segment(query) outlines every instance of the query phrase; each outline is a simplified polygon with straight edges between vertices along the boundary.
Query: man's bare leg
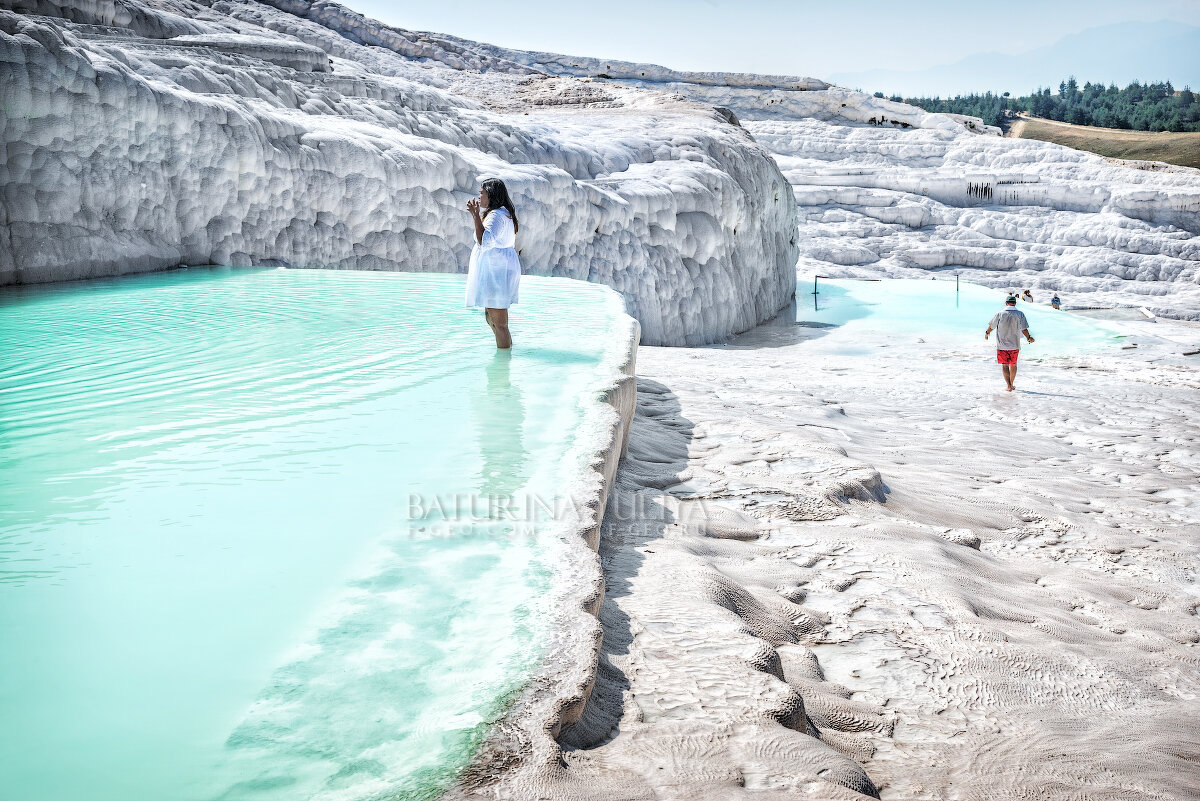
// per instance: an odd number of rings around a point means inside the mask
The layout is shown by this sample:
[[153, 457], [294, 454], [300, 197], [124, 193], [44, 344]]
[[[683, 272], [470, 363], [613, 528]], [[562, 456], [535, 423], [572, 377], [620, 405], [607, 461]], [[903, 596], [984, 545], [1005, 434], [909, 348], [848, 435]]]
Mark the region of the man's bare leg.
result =
[[1006, 364], [1001, 365], [1003, 374], [1006, 384], [1006, 391], [1014, 391], [1015, 387], [1016, 364], [1011, 365]]

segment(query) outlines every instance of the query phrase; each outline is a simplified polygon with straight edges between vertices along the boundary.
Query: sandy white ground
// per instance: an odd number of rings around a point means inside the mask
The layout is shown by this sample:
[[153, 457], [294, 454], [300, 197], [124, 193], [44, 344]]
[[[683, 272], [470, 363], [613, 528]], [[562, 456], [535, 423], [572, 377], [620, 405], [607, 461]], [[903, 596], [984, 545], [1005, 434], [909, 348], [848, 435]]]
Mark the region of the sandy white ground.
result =
[[[1179, 354], [1200, 344], [1200, 328], [1141, 326], [1138, 350], [1038, 361], [1028, 349], [1014, 394], [1007, 393], [986, 345], [971, 354], [916, 342], [858, 342], [879, 356], [847, 358], [838, 332], [799, 327], [783, 319], [721, 346], [697, 349], [640, 349], [639, 405], [601, 548], [609, 591], [601, 614], [605, 637], [597, 684], [581, 722], [562, 737], [565, 767], [538, 778], [536, 791], [564, 798], [851, 798], [877, 789], [883, 798], [1187, 799], [1200, 794], [1200, 595], [1195, 582], [1200, 535], [1200, 364]], [[541, 797], [522, 784], [511, 797]]]

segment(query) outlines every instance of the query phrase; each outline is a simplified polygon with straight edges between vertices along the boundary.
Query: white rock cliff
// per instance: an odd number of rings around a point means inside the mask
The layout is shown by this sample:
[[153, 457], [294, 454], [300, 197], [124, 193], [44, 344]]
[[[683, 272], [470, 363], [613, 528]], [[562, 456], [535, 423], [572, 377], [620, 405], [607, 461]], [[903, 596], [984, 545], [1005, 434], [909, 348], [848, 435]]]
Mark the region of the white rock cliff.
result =
[[451, 272], [464, 272], [472, 238], [464, 204], [483, 176], [498, 175], [509, 183], [522, 221], [521, 256], [526, 272], [599, 281], [621, 291], [650, 344], [696, 344], [714, 341], [773, 317], [794, 292], [795, 210], [787, 183], [770, 157], [748, 134], [709, 107], [632, 88], [553, 77], [508, 61], [501, 71], [477, 72], [497, 60], [441, 50], [331, 4], [289, 2], [286, 10], [255, 2], [76, 2], [19, 0], [0, 13], [4, 162], [0, 169], [4, 231], [0, 246], [0, 284], [43, 282], [210, 263]]
[[624, 86], [655, 89], [723, 108], [773, 154], [793, 187], [799, 213], [800, 273], [848, 277], [922, 277], [945, 270], [994, 288], [1034, 289], [1042, 302], [1055, 290], [1063, 295], [1068, 307], [1142, 306], [1161, 316], [1200, 320], [1200, 170], [1150, 163], [1122, 162], [1048, 143], [999, 137], [1000, 131], [977, 118], [939, 114], [806, 78], [678, 72], [655, 66], [507, 50], [484, 45], [472, 46], [489, 57], [551, 72], [602, 79], [605, 87]]
[[[0, 21], [0, 98], [6, 159], [0, 170], [4, 229], [0, 243], [0, 283], [49, 281], [204, 263], [462, 272], [471, 240], [463, 205], [481, 176], [499, 174], [514, 187], [525, 228], [520, 245], [527, 272], [602, 281], [623, 293], [648, 345], [713, 342], [769, 318], [790, 298], [797, 253], [799, 272], [839, 276], [917, 276], [946, 269], [991, 286], [1059, 291], [1071, 306], [1145, 306], [1159, 315], [1200, 319], [1200, 171], [1114, 162], [1052, 144], [1000, 138], [979, 119], [936, 114], [807, 78], [675, 71], [652, 65], [521, 51], [387, 26], [324, 0], [253, 2], [3, 0]], [[800, 214], [785, 199], [786, 183], [767, 151], [783, 170]]]

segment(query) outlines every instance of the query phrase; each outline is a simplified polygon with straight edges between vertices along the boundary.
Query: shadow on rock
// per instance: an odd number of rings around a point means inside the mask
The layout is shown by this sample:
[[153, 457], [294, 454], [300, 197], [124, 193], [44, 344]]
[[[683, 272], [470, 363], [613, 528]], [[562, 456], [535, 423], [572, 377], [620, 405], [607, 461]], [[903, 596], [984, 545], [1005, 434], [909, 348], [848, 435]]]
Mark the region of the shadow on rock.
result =
[[607, 590], [599, 618], [604, 632], [594, 688], [580, 720], [560, 735], [559, 741], [564, 751], [594, 749], [616, 737], [624, 710], [624, 695], [631, 687], [623, 671], [612, 663], [611, 655], [627, 655], [633, 639], [629, 618], [615, 601], [631, 593], [631, 580], [645, 559], [637, 549], [625, 547], [631, 539], [646, 540], [661, 538], [667, 525], [674, 522], [674, 515], [658, 499], [660, 490], [680, 483], [688, 462], [688, 447], [692, 439], [693, 424], [681, 415], [681, 407], [675, 395], [662, 383], [639, 378], [637, 408], [630, 435], [628, 452], [619, 469], [607, 507], [599, 550]]
[[728, 348], [739, 349], [752, 349], [784, 347], [825, 336], [831, 330], [840, 327], [836, 324], [801, 320], [798, 304], [801, 302], [796, 295], [775, 317], [755, 327], [728, 339], [723, 345]]

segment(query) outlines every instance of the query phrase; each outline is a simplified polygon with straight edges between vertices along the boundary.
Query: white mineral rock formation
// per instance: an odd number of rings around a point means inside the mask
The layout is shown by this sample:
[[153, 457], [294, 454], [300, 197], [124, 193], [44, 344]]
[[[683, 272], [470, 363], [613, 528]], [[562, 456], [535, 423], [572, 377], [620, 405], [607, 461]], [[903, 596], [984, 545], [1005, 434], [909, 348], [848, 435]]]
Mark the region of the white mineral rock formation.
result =
[[793, 188], [800, 216], [801, 273], [846, 277], [915, 277], [930, 271], [957, 271], [969, 280], [999, 288], [1034, 288], [1044, 300], [1053, 290], [1062, 294], [1068, 307], [1144, 306], [1162, 316], [1200, 320], [1200, 171], [1151, 163], [1120, 162], [1049, 143], [1005, 138], [978, 118], [938, 114], [810, 79], [676, 72], [657, 67], [475, 46], [483, 53], [546, 71], [605, 78], [604, 84], [657, 89], [723, 108], [774, 155]]
[[622, 85], [655, 86], [725, 108], [773, 154], [792, 185], [800, 216], [801, 273], [842, 277], [915, 277], [931, 271], [959, 272], [965, 279], [999, 288], [1034, 288], [1042, 301], [1057, 290], [1070, 307], [1145, 306], [1158, 315], [1200, 320], [1200, 170], [1141, 162], [1122, 162], [1048, 143], [995, 136], [999, 131], [974, 118], [935, 114], [841, 88], [762, 87], [747, 79], [738, 85], [688, 84], [666, 77], [619, 81]]
[[[979, 119], [935, 114], [808, 78], [675, 71], [652, 65], [516, 51], [442, 35], [391, 28], [329, 2], [67, 2], [63, 0], [4, 0], [23, 16], [5, 14], [0, 26], [7, 161], [1, 169], [7, 237], [0, 244], [0, 283], [54, 280], [208, 262], [461, 272], [470, 240], [462, 205], [480, 175], [498, 173], [514, 184], [527, 231], [520, 244], [527, 271], [602, 281], [623, 292], [648, 344], [705, 343], [758, 323], [780, 308], [791, 292], [792, 216], [780, 198], [781, 177], [745, 131], [774, 154], [793, 187], [799, 213], [801, 273], [904, 276], [951, 269], [984, 284], [1059, 291], [1071, 306], [1142, 305], [1163, 316], [1200, 318], [1196, 264], [1200, 222], [1200, 173], [1188, 169], [1142, 171], [1060, 146], [1000, 138]], [[716, 116], [686, 100], [722, 107]]]
[[330, 3], [231, 3], [19, 0], [0, 13], [4, 163], [0, 166], [4, 235], [0, 243], [0, 284], [51, 281], [209, 263], [464, 272], [472, 238], [465, 204], [483, 175], [503, 176], [514, 194], [523, 230], [518, 245], [526, 272], [603, 282], [622, 292], [648, 343], [709, 343], [768, 319], [794, 294], [795, 205], [776, 165], [746, 132], [710, 108], [630, 87], [597, 87], [580, 79], [545, 76], [530, 67], [429, 44], [430, 37], [389, 29]]
[[938, 130], [889, 131], [810, 120], [746, 122], [759, 141], [775, 152], [794, 189], [801, 216], [802, 270], [828, 275], [910, 277], [926, 271], [958, 271], [965, 279], [999, 288], [1033, 288], [1043, 302], [1056, 290], [1070, 307], [1143, 305], [1163, 316], [1200, 320], [1200, 170], [1145, 171], [1056, 145], [1028, 140], [954, 136]]
[[[464, 205], [484, 175], [502, 176], [516, 195], [525, 270], [603, 282], [622, 292], [647, 344], [707, 344], [756, 325], [786, 306], [800, 272], [839, 276], [922, 276], [945, 269], [990, 286], [1060, 291], [1070, 306], [1124, 305], [1200, 320], [1200, 170], [1136, 168], [1051, 144], [1002, 138], [979, 119], [936, 114], [806, 78], [675, 71], [649, 65], [519, 51], [385, 26], [325, 0], [0, 0], [0, 105], [5, 153], [0, 169], [0, 284], [59, 280], [204, 263], [463, 272], [472, 240]], [[978, 397], [997, 377], [973, 374], [966, 392], [931, 404], [925, 387], [960, 381], [958, 360], [919, 383], [874, 361], [850, 372], [845, 354], [772, 339], [763, 327], [729, 348], [646, 353], [655, 381], [642, 381], [630, 454], [615, 488], [605, 546], [604, 650], [586, 708], [535, 765], [526, 738], [484, 755], [451, 797], [660, 798], [863, 798], [882, 788], [892, 797], [1196, 797], [1197, 777], [1184, 763], [1196, 751], [1195, 604], [1187, 577], [1194, 561], [1195, 445], [1193, 378], [1140, 365], [1118, 390], [1092, 375], [1109, 368], [1107, 355], [1067, 366], [1053, 380], [1070, 391], [980, 413]], [[980, 469], [977, 456], [1017, 431], [1014, 445]], [[993, 487], [1020, 473], [1020, 503]], [[913, 346], [906, 359], [948, 356]]]

